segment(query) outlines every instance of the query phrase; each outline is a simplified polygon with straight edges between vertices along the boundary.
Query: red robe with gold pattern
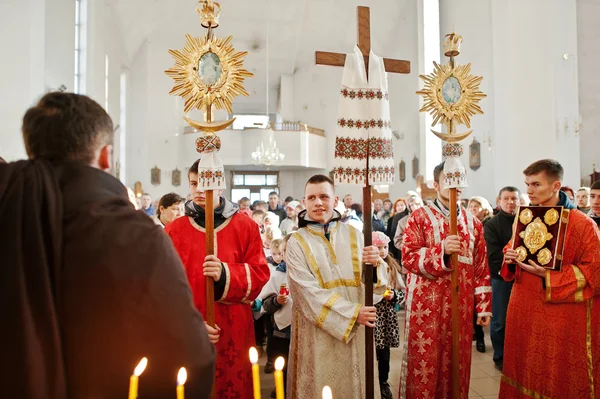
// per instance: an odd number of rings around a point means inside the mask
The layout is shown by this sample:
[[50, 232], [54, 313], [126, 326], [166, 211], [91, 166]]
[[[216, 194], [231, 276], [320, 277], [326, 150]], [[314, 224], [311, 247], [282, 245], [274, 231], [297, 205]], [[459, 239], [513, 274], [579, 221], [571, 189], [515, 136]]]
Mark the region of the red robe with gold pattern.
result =
[[[223, 262], [227, 275], [223, 292], [215, 305], [215, 320], [221, 331], [221, 337], [217, 344], [216, 381], [217, 399], [252, 399], [252, 386], [251, 365], [249, 359], [249, 348], [255, 345], [252, 311], [250, 304], [258, 295], [264, 285], [268, 282], [270, 273], [266, 260], [259, 231], [254, 221], [244, 215], [236, 213], [215, 229], [215, 255]], [[205, 229], [196, 224], [192, 217], [180, 217], [166, 226], [165, 230], [172, 239], [184, 265], [193, 294], [195, 306], [206, 319], [205, 288], [205, 278], [203, 274], [203, 264], [206, 256], [205, 243]]]
[[[515, 280], [511, 295], [507, 314], [503, 370], [500, 392], [500, 398], [546, 398], [567, 399], [600, 398], [600, 234], [596, 225], [589, 217], [577, 210], [570, 210], [569, 214], [561, 272], [547, 271], [544, 279], [507, 264], [503, 265], [501, 274], [506, 281]], [[506, 248], [512, 247], [510, 242]]]
[[[409, 271], [407, 282], [405, 335], [399, 398], [449, 398], [451, 393], [451, 264], [449, 259], [444, 259], [443, 241], [450, 234], [448, 210], [438, 207], [436, 200], [435, 205], [419, 209], [410, 216], [405, 230], [402, 251], [403, 266]], [[461, 242], [461, 250], [458, 257], [459, 279], [460, 342], [460, 364], [461, 398], [467, 398], [469, 390], [474, 302], [479, 316], [491, 316], [491, 287], [482, 225], [479, 220], [463, 210], [458, 216], [458, 232]]]

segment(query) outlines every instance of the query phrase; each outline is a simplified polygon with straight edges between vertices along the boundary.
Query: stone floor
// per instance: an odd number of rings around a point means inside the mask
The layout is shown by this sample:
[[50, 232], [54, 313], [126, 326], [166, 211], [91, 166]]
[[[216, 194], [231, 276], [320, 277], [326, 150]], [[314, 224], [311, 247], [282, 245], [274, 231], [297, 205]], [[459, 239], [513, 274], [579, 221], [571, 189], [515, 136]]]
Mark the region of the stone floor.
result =
[[[493, 352], [489, 336], [489, 327], [485, 329], [485, 341], [487, 349], [486, 353], [480, 353], [475, 350], [475, 342], [473, 342], [471, 372], [471, 377], [469, 398], [486, 399], [498, 398], [499, 388], [501, 373], [494, 368], [492, 357]], [[396, 399], [399, 386], [402, 353], [400, 348], [392, 349], [390, 369], [391, 369], [389, 382]], [[269, 398], [274, 386], [273, 374], [264, 374], [262, 368], [267, 360], [264, 354], [260, 359], [261, 369], [261, 386], [262, 398]], [[399, 312], [399, 322], [400, 326], [404, 327], [404, 312]], [[403, 328], [401, 330], [403, 334]]]

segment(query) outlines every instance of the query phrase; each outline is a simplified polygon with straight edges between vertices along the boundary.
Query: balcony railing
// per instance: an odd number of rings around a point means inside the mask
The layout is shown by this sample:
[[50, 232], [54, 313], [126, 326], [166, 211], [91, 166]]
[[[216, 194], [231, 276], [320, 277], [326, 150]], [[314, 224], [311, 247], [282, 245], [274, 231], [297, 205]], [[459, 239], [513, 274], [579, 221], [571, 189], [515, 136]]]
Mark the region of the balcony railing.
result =
[[[271, 123], [271, 128], [275, 131], [303, 131], [312, 134], [320, 136], [325, 137], [325, 130], [309, 126], [306, 124], [298, 122], [284, 122], [282, 123]], [[184, 129], [184, 134], [189, 134], [196, 133], [199, 131], [187, 125]], [[248, 130], [265, 129], [261, 127], [252, 128], [254, 127], [249, 127], [242, 130]]]

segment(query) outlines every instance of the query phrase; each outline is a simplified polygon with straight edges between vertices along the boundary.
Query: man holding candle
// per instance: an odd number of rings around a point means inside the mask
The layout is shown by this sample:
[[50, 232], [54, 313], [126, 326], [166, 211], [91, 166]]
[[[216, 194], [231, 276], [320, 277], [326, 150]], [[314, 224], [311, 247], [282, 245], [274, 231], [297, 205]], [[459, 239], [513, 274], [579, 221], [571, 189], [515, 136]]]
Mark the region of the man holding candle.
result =
[[220, 330], [220, 338], [216, 345], [217, 351], [216, 378], [216, 394], [219, 399], [252, 397], [252, 381], [251, 370], [247, 355], [249, 348], [255, 344], [253, 318], [250, 304], [258, 295], [269, 279], [270, 273], [263, 250], [262, 239], [254, 221], [238, 212], [239, 206], [221, 197], [221, 190], [213, 190], [215, 208], [214, 213], [215, 248], [214, 255], [206, 256], [205, 217], [205, 192], [198, 185], [198, 161], [196, 161], [187, 173], [192, 199], [185, 204], [186, 217], [180, 217], [165, 227], [165, 231], [171, 238], [183, 262], [193, 294], [195, 307], [205, 315], [206, 309], [206, 276], [215, 280], [215, 321]]
[[0, 398], [124, 398], [127, 393], [129, 377], [142, 357], [147, 357], [150, 365], [139, 382], [140, 397], [173, 397], [176, 370], [184, 364], [193, 377], [186, 386], [191, 397], [208, 397], [214, 375], [215, 347], [210, 343], [201, 315], [193, 306], [191, 292], [181, 263], [168, 237], [144, 214], [135, 210], [129, 201], [126, 188], [108, 172], [112, 164], [113, 127], [110, 117], [101, 106], [86, 96], [69, 93], [52, 92], [46, 95], [24, 115], [22, 131], [29, 160], [0, 165], [0, 219], [12, 229], [0, 242], [2, 257], [0, 301], [5, 328], [0, 330], [0, 340], [4, 345], [1, 357]]
[[[286, 260], [290, 293], [294, 299], [292, 311], [292, 335], [289, 359], [287, 388], [288, 398], [300, 398], [313, 399], [319, 397], [323, 386], [328, 384], [339, 398], [361, 398], [365, 396], [364, 330], [360, 325], [375, 327], [376, 308], [363, 306], [364, 295], [361, 278], [361, 261], [377, 265], [379, 256], [377, 247], [362, 248], [363, 234], [354, 227], [341, 223], [341, 214], [334, 210], [339, 200], [335, 194], [333, 181], [325, 175], [315, 175], [308, 180], [305, 187], [305, 200], [306, 210], [299, 214], [299, 230], [290, 237], [286, 250]], [[377, 292], [382, 294], [386, 286], [381, 286]]]

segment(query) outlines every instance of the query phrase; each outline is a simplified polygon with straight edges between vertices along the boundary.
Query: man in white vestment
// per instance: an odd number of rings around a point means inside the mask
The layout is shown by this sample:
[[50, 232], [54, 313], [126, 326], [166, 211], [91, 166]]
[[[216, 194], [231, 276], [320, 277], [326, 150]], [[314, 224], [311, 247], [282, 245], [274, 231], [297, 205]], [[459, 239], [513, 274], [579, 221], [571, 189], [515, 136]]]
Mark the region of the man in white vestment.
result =
[[323, 175], [315, 175], [309, 179], [305, 187], [305, 210], [299, 214], [299, 229], [289, 240], [286, 250], [286, 261], [291, 295], [294, 299], [292, 311], [292, 334], [289, 361], [287, 399], [320, 399], [323, 386], [329, 385], [335, 398], [363, 398], [365, 394], [364, 328], [360, 325], [375, 327], [376, 308], [364, 306], [361, 262], [377, 264], [379, 253], [377, 247], [372, 246], [363, 248], [363, 234], [355, 228], [340, 222], [341, 216], [335, 209], [339, 199], [335, 196], [333, 180]]

